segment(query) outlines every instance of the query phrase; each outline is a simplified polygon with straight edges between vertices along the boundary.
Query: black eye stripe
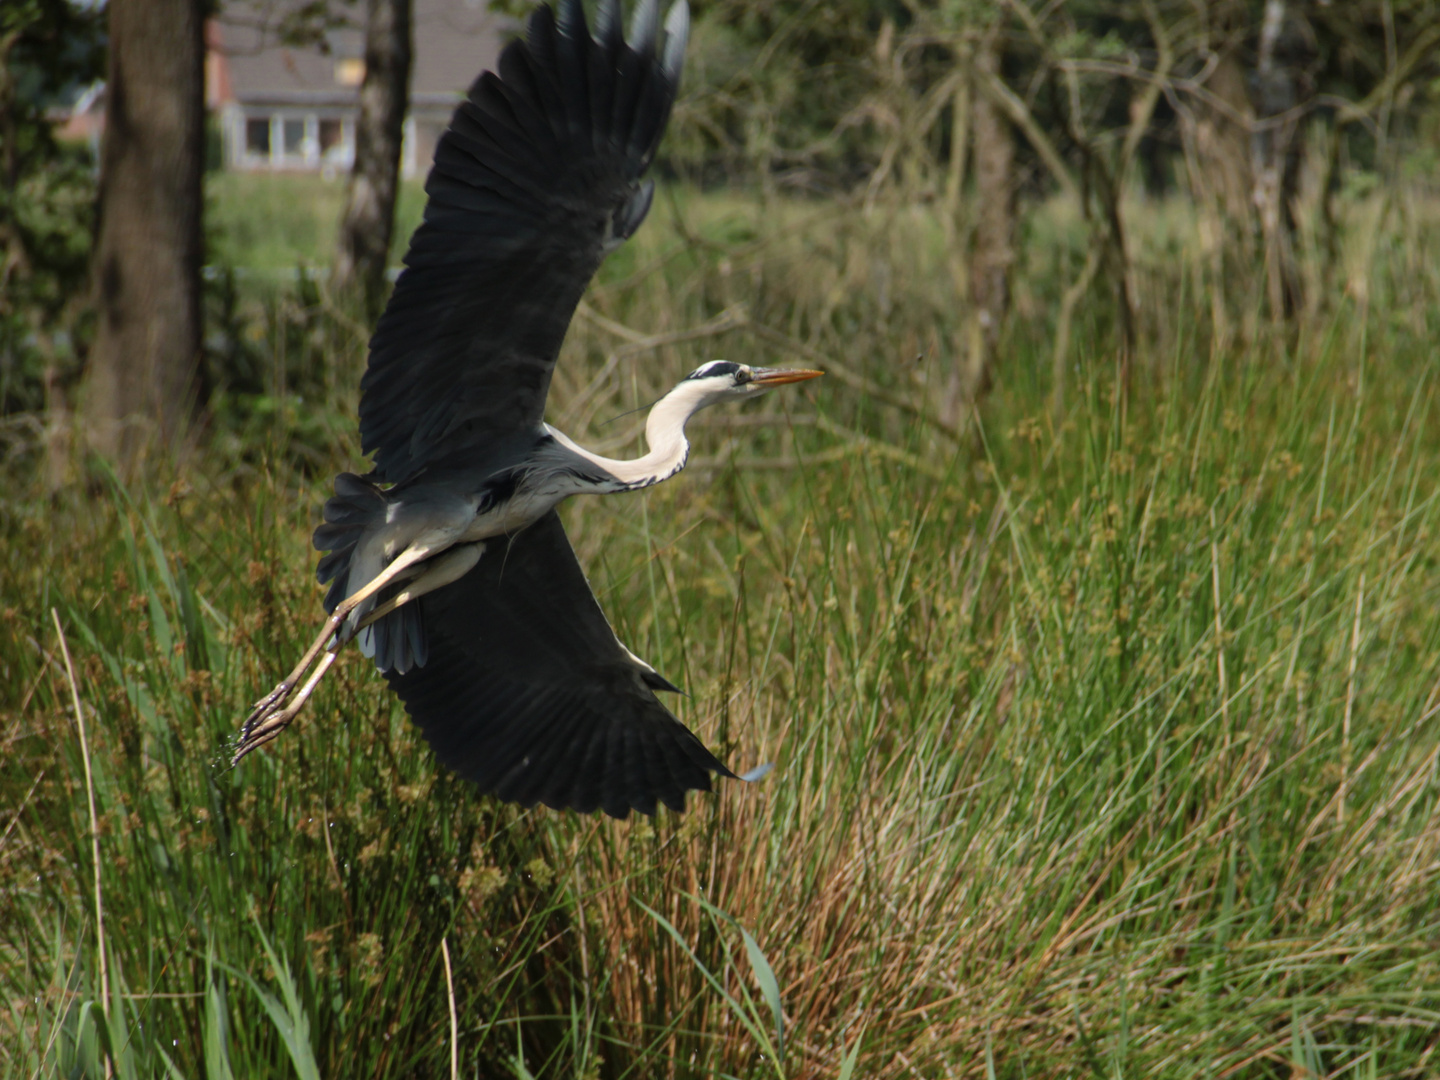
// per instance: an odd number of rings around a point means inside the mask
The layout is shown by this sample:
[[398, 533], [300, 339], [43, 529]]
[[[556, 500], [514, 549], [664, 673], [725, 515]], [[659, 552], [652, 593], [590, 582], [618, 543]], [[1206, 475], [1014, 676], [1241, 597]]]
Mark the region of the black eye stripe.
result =
[[[685, 378], [690, 379], [709, 378], [726, 374], [734, 376], [741, 373], [741, 365], [726, 361], [713, 361], [700, 367]], [[747, 381], [741, 379], [737, 381]]]

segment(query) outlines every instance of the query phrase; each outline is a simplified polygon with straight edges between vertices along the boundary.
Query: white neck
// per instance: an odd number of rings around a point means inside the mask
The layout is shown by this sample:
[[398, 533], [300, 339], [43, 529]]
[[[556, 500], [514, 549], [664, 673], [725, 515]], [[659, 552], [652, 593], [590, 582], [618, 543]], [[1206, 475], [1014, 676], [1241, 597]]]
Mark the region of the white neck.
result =
[[681, 383], [659, 400], [651, 409], [646, 424], [646, 436], [649, 452], [639, 458], [628, 460], [607, 458], [585, 449], [557, 430], [546, 426], [556, 440], [573, 452], [603, 469], [623, 483], [625, 491], [644, 488], [674, 476], [685, 467], [689, 446], [684, 432], [685, 424], [692, 415], [709, 402], [705, 387], [692, 379]]

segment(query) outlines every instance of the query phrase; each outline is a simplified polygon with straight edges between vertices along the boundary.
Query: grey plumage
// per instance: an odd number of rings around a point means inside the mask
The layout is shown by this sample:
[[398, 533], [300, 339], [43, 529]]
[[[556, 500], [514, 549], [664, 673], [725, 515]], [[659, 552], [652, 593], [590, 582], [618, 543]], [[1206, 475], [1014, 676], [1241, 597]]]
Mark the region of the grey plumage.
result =
[[[659, 25], [655, 0], [644, 0], [635, 11], [628, 42], [619, 35], [618, 4], [603, 4], [592, 39], [576, 1], [535, 10], [524, 39], [505, 48], [498, 71], [479, 77], [438, 145], [425, 214], [372, 344], [360, 402], [362, 449], [375, 455], [370, 478], [342, 474], [314, 538], [317, 549], [331, 549], [318, 568], [331, 612], [345, 595], [345, 578], [362, 514], [384, 514], [383, 507], [455, 468], [479, 478], [491, 499], [510, 495], [512, 477], [487, 473], [493, 464], [533, 450], [555, 359], [580, 296], [608, 250], [633, 234], [649, 211], [654, 184], [641, 180], [663, 131], [680, 78], [689, 12], [679, 3], [667, 21], [663, 52], [656, 54]], [[607, 625], [553, 513], [517, 535], [458, 582], [402, 607], [370, 628], [367, 647], [443, 762], [504, 799], [624, 815], [631, 807], [653, 813], [657, 799], [678, 811], [687, 789], [709, 790], [708, 769], [731, 775], [659, 702]], [[546, 751], [527, 753], [526, 735]], [[396, 485], [384, 494], [371, 481]]]

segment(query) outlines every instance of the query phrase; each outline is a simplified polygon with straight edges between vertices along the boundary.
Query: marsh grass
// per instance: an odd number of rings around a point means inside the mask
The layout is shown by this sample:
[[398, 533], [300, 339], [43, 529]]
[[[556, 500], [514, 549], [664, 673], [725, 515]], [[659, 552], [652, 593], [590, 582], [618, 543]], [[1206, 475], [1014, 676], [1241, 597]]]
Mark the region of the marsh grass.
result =
[[[100, 1075], [106, 1054], [120, 1076], [449, 1076], [450, 1008], [441, 944], [452, 957], [462, 1076], [1423, 1076], [1433, 1071], [1440, 1029], [1436, 706], [1440, 706], [1440, 453], [1430, 325], [1436, 275], [1410, 252], [1432, 234], [1370, 238], [1366, 290], [1286, 336], [1261, 327], [1212, 356], [1204, 305], [1178, 256], [1153, 252], [1151, 343], [1131, 397], [1116, 394], [1103, 308], [1077, 327], [1073, 392], [1058, 417], [1048, 396], [1047, 300], [1064, 287], [1065, 247], [1033, 241], [997, 392], [972, 427], [946, 426], [929, 404], [957, 323], [934, 228], [909, 211], [878, 220], [823, 205], [772, 206], [679, 194], [593, 289], [556, 378], [554, 418], [595, 445], [632, 440], [640, 417], [601, 424], [708, 357], [826, 358], [848, 374], [698, 427], [693, 471], [635, 498], [576, 501], [566, 523], [620, 636], [688, 691], [676, 710], [737, 768], [776, 761], [769, 778], [694, 799], [687, 814], [618, 822], [497, 806], [440, 770], [360, 657], [343, 658], [299, 727], [236, 770], [223, 764], [238, 716], [300, 649], [319, 608], [306, 541], [322, 486], [293, 465], [293, 429], [277, 418], [271, 440], [126, 486], [107, 478], [50, 502], [17, 489], [4, 514], [3, 722], [0, 936], [4, 1068], [15, 1075]], [[97, 805], [108, 996], [102, 994], [85, 773], [52, 607], [74, 656]], [[308, 445], [315, 461], [341, 467], [355, 453], [338, 421]], [[1060, 215], [1032, 222], [1032, 238], [1067, 235]], [[343, 394], [316, 407], [350, 413]], [[337, 329], [336, 354], [359, 356]]]

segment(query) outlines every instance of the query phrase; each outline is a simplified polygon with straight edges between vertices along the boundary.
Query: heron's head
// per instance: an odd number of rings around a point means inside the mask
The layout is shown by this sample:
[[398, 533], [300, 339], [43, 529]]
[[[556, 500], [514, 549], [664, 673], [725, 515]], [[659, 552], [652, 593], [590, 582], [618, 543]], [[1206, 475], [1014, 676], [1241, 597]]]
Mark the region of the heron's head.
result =
[[700, 407], [728, 400], [754, 397], [777, 386], [812, 379], [824, 373], [815, 370], [754, 367], [723, 360], [715, 360], [702, 365], [686, 377], [680, 386], [701, 394]]

